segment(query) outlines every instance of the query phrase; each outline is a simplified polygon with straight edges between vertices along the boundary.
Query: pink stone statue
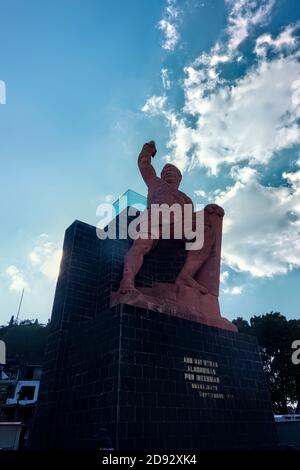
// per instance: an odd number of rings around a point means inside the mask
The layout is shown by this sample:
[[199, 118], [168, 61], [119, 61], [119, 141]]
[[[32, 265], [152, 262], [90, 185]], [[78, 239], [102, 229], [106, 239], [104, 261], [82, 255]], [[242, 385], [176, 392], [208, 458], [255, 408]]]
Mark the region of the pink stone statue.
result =
[[[153, 230], [153, 214], [146, 211], [144, 218], [147, 223], [147, 232], [143, 237], [135, 240], [125, 257], [123, 274], [119, 291], [112, 294], [111, 305], [125, 303], [185, 318], [221, 328], [236, 331], [235, 325], [221, 317], [218, 298], [219, 290], [222, 229], [223, 209], [215, 204], [210, 204], [204, 208], [204, 224], [201, 228], [203, 232], [203, 242], [199, 248], [187, 251], [186, 260], [174, 284], [166, 283], [154, 283], [151, 288], [135, 288], [135, 278], [143, 263], [144, 258], [156, 245], [162, 237], [165, 228], [163, 219], [159, 219], [156, 225], [155, 236]], [[193, 204], [191, 199], [179, 189], [182, 176], [178, 168], [171, 164], [166, 164], [163, 168], [159, 178], [151, 162], [156, 153], [155, 141], [151, 141], [143, 146], [138, 158], [138, 165], [142, 176], [148, 188], [148, 209], [157, 205], [167, 204], [169, 206], [176, 204], [182, 208], [182, 218], [188, 207], [192, 216], [192, 228], [196, 228], [197, 214], [193, 212]], [[175, 225], [179, 221], [171, 218], [169, 225], [170, 235], [174, 237]], [[182, 220], [178, 223], [183, 224]]]

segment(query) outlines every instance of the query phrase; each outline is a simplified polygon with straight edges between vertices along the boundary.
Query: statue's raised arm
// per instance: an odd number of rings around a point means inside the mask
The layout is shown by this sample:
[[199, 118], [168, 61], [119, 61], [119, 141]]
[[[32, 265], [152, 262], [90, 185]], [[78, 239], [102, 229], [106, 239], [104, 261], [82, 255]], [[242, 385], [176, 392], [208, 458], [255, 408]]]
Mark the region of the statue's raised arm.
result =
[[151, 163], [151, 158], [153, 158], [157, 152], [156, 148], [155, 143], [154, 141], [150, 141], [149, 143], [145, 143], [139, 155], [138, 159], [138, 163], [139, 169], [144, 180], [148, 187], [151, 182], [152, 179], [156, 177], [156, 172], [154, 168]]

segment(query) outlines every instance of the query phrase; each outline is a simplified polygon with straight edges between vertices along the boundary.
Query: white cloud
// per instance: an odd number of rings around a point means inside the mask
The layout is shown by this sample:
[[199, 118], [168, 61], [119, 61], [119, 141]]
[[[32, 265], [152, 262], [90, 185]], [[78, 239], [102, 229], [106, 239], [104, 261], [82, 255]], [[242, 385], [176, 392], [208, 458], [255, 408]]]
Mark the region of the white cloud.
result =
[[178, 119], [174, 113], [164, 111], [164, 115], [168, 121], [170, 128], [170, 138], [167, 144], [167, 146], [171, 151], [170, 155], [166, 156], [166, 161], [171, 162], [177, 166], [182, 172], [188, 167], [189, 163], [189, 154], [194, 144], [195, 138], [193, 129], [187, 127], [183, 119]]
[[276, 0], [226, 0], [228, 7], [228, 23], [225, 30], [226, 34], [226, 40], [222, 42], [217, 42], [208, 53], [203, 53], [194, 61], [194, 65], [198, 65], [202, 64], [206, 66], [209, 71], [208, 75], [217, 73], [216, 68], [221, 64], [234, 60], [240, 62], [242, 58], [241, 54], [237, 54], [238, 48], [249, 36], [254, 30], [258, 26], [265, 23], [269, 20], [271, 11]]
[[[222, 77], [222, 66], [234, 60], [241, 61], [241, 54], [236, 52], [240, 44], [253, 33], [256, 27], [267, 22], [275, 0], [227, 0], [229, 10], [225, 41], [218, 41], [211, 48], [209, 52], [205, 52], [184, 68], [185, 78], [183, 82], [185, 101], [181, 112], [177, 115], [166, 110], [166, 96], [159, 97], [153, 96], [146, 103], [142, 109], [150, 114], [165, 116], [171, 128], [169, 146], [171, 153], [168, 158], [183, 169], [190, 169], [197, 165], [206, 166], [210, 173], [216, 174], [223, 163], [231, 165], [247, 160], [253, 164], [267, 164], [278, 151], [300, 143], [300, 129], [297, 121], [300, 116], [300, 66], [297, 54], [284, 57], [280, 55], [269, 61], [262, 54], [258, 63], [248, 70], [244, 76], [233, 81], [228, 81]], [[267, 44], [278, 51], [284, 46], [294, 46], [298, 44], [294, 34], [299, 24], [287, 26], [276, 39], [266, 34], [257, 39], [256, 48], [262, 48]], [[186, 124], [185, 114], [193, 115], [196, 119], [192, 128]], [[177, 12], [167, 18], [177, 18]], [[175, 2], [167, 2], [173, 5], [175, 13]]]
[[197, 164], [207, 167], [214, 174], [222, 163], [234, 164], [248, 159], [253, 164], [267, 164], [277, 151], [290, 147], [300, 142], [300, 129], [297, 121], [300, 116], [300, 63], [293, 57], [284, 57], [270, 62], [263, 60], [256, 69], [251, 69], [243, 78], [239, 79], [232, 85], [225, 85], [205, 97], [205, 89], [201, 80], [201, 73], [191, 78], [191, 67], [188, 71], [189, 78], [184, 87], [186, 101], [184, 109], [196, 117], [197, 121], [193, 129], [186, 126], [185, 134], [190, 133], [194, 146], [193, 157], [189, 164]]
[[[192, 62], [192, 64], [184, 69], [185, 73], [189, 76], [185, 80], [184, 87], [187, 94], [191, 91], [190, 87], [197, 85], [197, 89], [192, 90], [198, 94], [198, 98], [203, 97], [205, 93], [214, 90], [219, 85], [225, 83], [225, 80], [220, 78], [220, 74], [219, 67], [234, 60], [240, 62], [243, 58], [241, 54], [237, 54], [237, 50], [239, 46], [250, 34], [256, 25], [265, 23], [269, 17], [275, 0], [225, 0], [229, 7], [228, 20], [228, 24], [226, 30], [226, 41], [217, 41], [211, 48], [209, 52], [204, 52]], [[190, 112], [189, 105], [191, 106], [195, 97], [191, 93], [191, 98], [185, 108], [185, 112]], [[194, 68], [201, 67], [200, 71]], [[205, 106], [205, 102], [201, 103]]]
[[24, 278], [24, 276], [20, 271], [15, 265], [10, 265], [6, 270], [6, 272], [10, 278], [10, 287], [9, 285], [10, 290], [21, 291], [25, 288], [28, 292], [30, 289], [28, 284]]
[[233, 53], [240, 45], [251, 33], [254, 27], [264, 23], [268, 20], [275, 1], [276, 0], [227, 0], [227, 3], [230, 9], [229, 13], [227, 33], [228, 35], [228, 50]]
[[220, 85], [226, 82], [220, 78], [219, 66], [230, 61], [231, 57], [225, 49], [224, 45], [217, 42], [211, 49], [209, 53], [204, 52], [189, 65], [184, 68], [184, 72], [186, 76], [184, 80], [184, 89], [186, 101], [184, 107], [184, 111], [193, 115], [196, 109], [199, 113], [199, 108], [193, 108], [195, 101], [198, 107], [201, 101], [203, 108], [201, 112], [206, 110], [206, 102], [203, 100], [204, 96], [208, 95], [219, 85]]
[[47, 234], [41, 234], [38, 238], [36, 244], [33, 249], [29, 254], [29, 259], [32, 265], [37, 268], [39, 272], [40, 272], [50, 280], [54, 280], [58, 277], [60, 263], [62, 255], [62, 250], [57, 248], [53, 243], [49, 241], [49, 238]]
[[223, 291], [226, 294], [234, 295], [238, 295], [241, 294], [244, 288], [244, 286], [234, 286], [232, 287], [224, 288]]
[[224, 46], [217, 42], [211, 49], [209, 53], [203, 53], [194, 61], [194, 65], [204, 65], [210, 68], [213, 68], [221, 64], [228, 62], [232, 58], [227, 54], [229, 53], [224, 52]]
[[169, 79], [168, 70], [167, 68], [162, 68], [161, 71], [161, 77], [164, 89], [168, 90], [169, 88], [170, 90], [171, 83]]
[[269, 34], [267, 33], [260, 36], [256, 39], [255, 51], [258, 56], [265, 56], [268, 50], [271, 49], [275, 50], [277, 52], [283, 49], [287, 50], [289, 52], [298, 46], [298, 39], [294, 35], [295, 30], [299, 27], [299, 23], [295, 25], [288, 25], [278, 36], [274, 38]]
[[176, 0], [167, 0], [167, 5], [165, 11], [166, 15], [170, 18], [177, 18], [179, 15], [179, 9], [178, 9]]
[[300, 191], [300, 170], [293, 172], [283, 172], [282, 177], [288, 181], [294, 189], [299, 189]]
[[243, 167], [233, 166], [231, 169], [230, 173], [232, 177], [236, 180], [240, 181], [242, 183], [248, 183], [257, 179], [258, 174], [256, 169], [247, 166]]
[[164, 158], [167, 162], [171, 162], [176, 165], [177, 165], [180, 170], [184, 171], [188, 165], [189, 161], [188, 155], [193, 145], [193, 130], [186, 127], [184, 120], [177, 117], [176, 114], [166, 109], [166, 96], [152, 96], [147, 100], [145, 104], [141, 109], [145, 113], [153, 116], [158, 115], [164, 116], [170, 128], [170, 138], [167, 144], [167, 148], [169, 148], [171, 152], [170, 154], [165, 156]]
[[162, 48], [173, 52], [179, 41], [180, 37], [179, 33], [177, 29], [177, 21], [179, 14], [179, 9], [177, 5], [176, 0], [167, 0], [167, 5], [165, 9], [163, 14], [163, 18], [158, 22], [158, 27], [164, 34], [164, 39], [162, 43]]
[[162, 19], [159, 23], [159, 28], [163, 31], [165, 35], [165, 39], [163, 43], [162, 42], [162, 46], [164, 49], [173, 51], [175, 48], [179, 40], [179, 35], [177, 31], [175, 26], [168, 21], [164, 19]]
[[[252, 165], [262, 164], [266, 165], [278, 151], [294, 146], [300, 142], [300, 130], [298, 122], [300, 115], [300, 66], [297, 55], [278, 56], [268, 61], [264, 55], [244, 76], [233, 81], [227, 81], [222, 76], [220, 67], [225, 63], [241, 59], [234, 52], [242, 41], [246, 39], [254, 27], [265, 22], [269, 17], [274, 1], [266, 0], [259, 2], [252, 0], [228, 0], [229, 14], [227, 32], [227, 41], [216, 43], [208, 53], [203, 53], [184, 69], [185, 76], [183, 86], [185, 100], [183, 108], [176, 114], [166, 109], [167, 96], [154, 96], [148, 99], [142, 110], [148, 114], [165, 116], [170, 127], [170, 136], [168, 146], [170, 151], [167, 160], [179, 165], [182, 170], [191, 169], [198, 165], [206, 167], [211, 174], [216, 174], [222, 164], [233, 165], [247, 160]], [[296, 25], [285, 29], [276, 39], [268, 38], [277, 48], [284, 44], [295, 42], [292, 35], [296, 29]], [[192, 115], [195, 119], [192, 128], [187, 124], [186, 115]]]
[[199, 197], [206, 198], [206, 196], [207, 196], [205, 191], [201, 190], [195, 190], [194, 192], [195, 196]]
[[143, 112], [151, 115], [155, 115], [160, 114], [163, 112], [166, 102], [166, 96], [156, 96], [154, 95], [147, 100], [145, 104], [141, 109]]
[[204, 52], [198, 57], [188, 66], [184, 70], [187, 76], [184, 81], [184, 89], [186, 97], [186, 101], [184, 111], [193, 114], [205, 112], [209, 103], [203, 98], [208, 94], [215, 90], [217, 86], [225, 84], [226, 80], [220, 78], [220, 66], [235, 60], [239, 63], [242, 59], [242, 54], [236, 54], [236, 50], [241, 43], [248, 37], [253, 27], [265, 22], [269, 17], [269, 15], [275, 0], [263, 0], [258, 2], [254, 0], [226, 0], [229, 7], [228, 24], [226, 31], [227, 35], [227, 40], [222, 42], [218, 41], [211, 48], [209, 52]]
[[[259, 179], [258, 167], [266, 167], [281, 150], [300, 145], [300, 55], [298, 39], [295, 35], [299, 24], [289, 25], [276, 36], [265, 33], [257, 38], [255, 45], [256, 59], [252, 66], [235, 79], [230, 79], [223, 73], [226, 64], [243, 60], [239, 46], [252, 35], [257, 34], [256, 28], [269, 20], [274, 0], [228, 0], [229, 13], [225, 39], [214, 44], [209, 51], [202, 54], [184, 68], [183, 90], [184, 94], [184, 106], [175, 113], [167, 108], [167, 97], [152, 97], [142, 109], [150, 114], [164, 116], [170, 128], [168, 147], [170, 152], [166, 159], [174, 163], [182, 170], [190, 170], [197, 166], [206, 167], [209, 174], [218, 174], [222, 165], [226, 164], [234, 183], [222, 191], [208, 191], [205, 195], [208, 201], [213, 200], [225, 208], [223, 247], [222, 253], [227, 266], [238, 271], [247, 272], [256, 277], [269, 277], [279, 274], [284, 274], [300, 266], [300, 171], [286, 171], [281, 175], [289, 185], [280, 187], [264, 186]], [[235, 295], [241, 293], [244, 286], [226, 287], [225, 293]], [[205, 197], [201, 189], [194, 194]], [[300, 159], [296, 162], [300, 167]]]
[[220, 282], [222, 283], [226, 283], [228, 280], [229, 276], [229, 272], [227, 271], [223, 271], [222, 273], [221, 271], [220, 278]]
[[258, 175], [252, 174], [252, 178], [245, 181], [242, 173], [236, 172], [236, 183], [224, 191], [217, 197], [216, 203], [221, 205], [225, 210], [222, 251], [224, 262], [233, 269], [249, 273], [257, 277], [269, 277], [279, 274], [285, 274], [290, 270], [300, 266], [300, 196], [299, 175], [290, 173], [284, 175], [291, 183], [291, 187], [265, 187], [258, 181]]

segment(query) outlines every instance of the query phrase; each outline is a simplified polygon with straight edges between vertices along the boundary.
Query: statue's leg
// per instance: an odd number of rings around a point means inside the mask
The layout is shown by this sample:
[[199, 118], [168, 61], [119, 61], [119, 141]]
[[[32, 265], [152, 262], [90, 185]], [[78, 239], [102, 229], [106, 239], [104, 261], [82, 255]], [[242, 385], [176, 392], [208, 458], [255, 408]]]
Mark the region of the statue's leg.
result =
[[205, 261], [208, 257], [208, 255], [195, 251], [189, 251], [185, 264], [183, 267], [176, 280], [176, 285], [186, 285], [190, 287], [197, 288], [201, 293], [205, 294], [209, 291], [205, 287], [199, 284], [194, 278], [195, 275], [201, 266]]
[[176, 280], [176, 284], [179, 285], [181, 284], [196, 288], [202, 293], [205, 294], [208, 292], [207, 288], [199, 284], [194, 278], [194, 277], [204, 263], [208, 258], [211, 252], [212, 247], [214, 242], [214, 236], [213, 232], [209, 226], [205, 226], [204, 240], [203, 247], [199, 250], [189, 250], [185, 263]]
[[119, 291], [122, 293], [125, 293], [136, 289], [135, 288], [134, 283], [135, 277], [139, 271], [143, 263], [144, 257], [147, 253], [149, 253], [156, 244], [157, 240], [153, 239], [138, 239], [134, 241], [132, 246], [128, 252], [125, 257], [123, 273]]

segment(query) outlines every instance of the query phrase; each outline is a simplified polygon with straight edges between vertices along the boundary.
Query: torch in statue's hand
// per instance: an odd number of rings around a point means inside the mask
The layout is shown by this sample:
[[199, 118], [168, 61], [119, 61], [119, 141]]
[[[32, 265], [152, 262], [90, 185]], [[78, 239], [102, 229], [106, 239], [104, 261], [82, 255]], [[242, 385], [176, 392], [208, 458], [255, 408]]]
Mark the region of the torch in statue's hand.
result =
[[156, 146], [154, 141], [152, 140], [147, 143], [145, 143], [143, 147], [143, 151], [148, 153], [152, 156], [150, 157], [154, 157], [157, 152]]

